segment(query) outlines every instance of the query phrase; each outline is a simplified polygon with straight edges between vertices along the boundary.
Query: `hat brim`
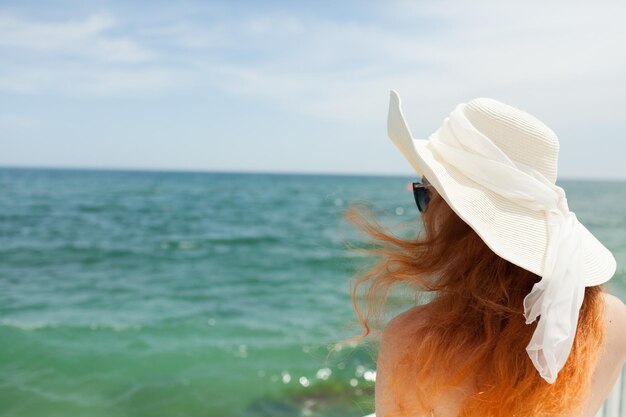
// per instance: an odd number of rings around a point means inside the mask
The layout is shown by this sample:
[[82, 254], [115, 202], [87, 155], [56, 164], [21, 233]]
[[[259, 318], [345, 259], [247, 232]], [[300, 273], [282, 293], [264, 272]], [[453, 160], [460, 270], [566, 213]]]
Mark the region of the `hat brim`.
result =
[[[396, 118], [395, 123], [390, 123], [389, 135], [419, 175], [426, 177], [455, 213], [475, 231], [494, 253], [514, 264], [543, 277], [543, 265], [548, 239], [547, 223], [545, 214], [518, 205], [469, 179], [455, 168], [442, 162], [430, 149], [428, 140], [413, 138], [398, 106], [397, 113], [390, 112], [390, 118]], [[583, 237], [581, 242], [582, 258], [582, 269], [586, 286], [594, 286], [607, 282], [616, 272], [616, 261], [613, 255], [582, 223]], [[394, 98], [392, 92], [392, 106]]]

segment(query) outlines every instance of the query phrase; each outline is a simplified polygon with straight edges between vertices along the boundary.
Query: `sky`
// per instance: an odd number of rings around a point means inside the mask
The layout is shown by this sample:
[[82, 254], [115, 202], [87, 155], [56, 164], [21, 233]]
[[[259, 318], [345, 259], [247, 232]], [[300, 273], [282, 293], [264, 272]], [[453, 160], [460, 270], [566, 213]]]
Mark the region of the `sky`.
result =
[[535, 1], [515, 2], [439, 0], [433, 1], [198, 2], [192, 1], [66, 1], [58, 2], [0, 1], [0, 166], [99, 168], [411, 175], [412, 169], [386, 135], [386, 118], [391, 88], [402, 96], [404, 112], [414, 137], [428, 138], [458, 103], [486, 96], [528, 111], [554, 130], [560, 141], [559, 178], [593, 178], [626, 179], [626, 1]]

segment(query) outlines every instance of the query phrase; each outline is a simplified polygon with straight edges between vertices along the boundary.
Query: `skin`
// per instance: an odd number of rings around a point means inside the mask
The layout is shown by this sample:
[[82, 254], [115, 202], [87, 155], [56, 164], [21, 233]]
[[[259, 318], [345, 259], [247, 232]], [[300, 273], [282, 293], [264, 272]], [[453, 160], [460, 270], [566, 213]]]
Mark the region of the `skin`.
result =
[[[608, 293], [604, 293], [606, 337], [605, 342], [601, 350], [600, 358], [592, 376], [592, 392], [578, 417], [594, 417], [607, 397], [618, 378], [623, 364], [626, 359], [626, 334], [623, 330], [626, 326], [626, 305], [618, 298]], [[411, 333], [419, 330], [420, 324], [429, 319], [429, 312], [428, 305], [420, 305], [412, 308], [393, 318], [384, 329], [378, 354], [375, 397], [376, 417], [383, 417], [391, 416], [402, 417], [393, 405], [395, 396], [406, 394], [390, 392], [386, 383], [390, 370]], [[465, 387], [445, 395], [445, 400], [435, 406], [433, 412], [436, 417], [456, 417], [458, 413], [458, 407], [466, 392], [471, 392], [474, 388], [469, 382]]]
[[[609, 293], [604, 293], [606, 338], [601, 350], [600, 356], [592, 377], [592, 388], [591, 393], [578, 417], [594, 417], [610, 393], [619, 376], [626, 357], [626, 306], [620, 299]], [[429, 319], [429, 307], [427, 304], [414, 307], [396, 316], [388, 323], [383, 332], [381, 339], [377, 362], [376, 388], [375, 395], [375, 409], [377, 417], [403, 417], [394, 406], [395, 396], [409, 394], [392, 392], [387, 386], [387, 377], [410, 337], [415, 337], [423, 323]], [[457, 417], [459, 404], [467, 393], [474, 392], [475, 388], [470, 380], [465, 386], [456, 391], [446, 394], [445, 400], [435, 406], [433, 412], [436, 417]], [[436, 192], [432, 186], [429, 192]], [[423, 178], [425, 185], [427, 180]]]

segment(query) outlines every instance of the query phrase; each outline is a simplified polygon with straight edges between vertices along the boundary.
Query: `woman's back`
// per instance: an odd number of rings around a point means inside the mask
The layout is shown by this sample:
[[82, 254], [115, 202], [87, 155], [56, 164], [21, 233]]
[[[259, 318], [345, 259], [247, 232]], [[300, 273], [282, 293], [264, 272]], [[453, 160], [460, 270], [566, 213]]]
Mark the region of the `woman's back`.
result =
[[[390, 321], [383, 333], [378, 356], [376, 390], [376, 417], [418, 417], [406, 414], [397, 404], [412, 404], [412, 387], [407, 383], [401, 392], [391, 390], [390, 378], [393, 374], [393, 369], [410, 346], [412, 338], [419, 337], [420, 328], [429, 321], [429, 304], [407, 310]], [[591, 392], [579, 417], [593, 417], [609, 394], [620, 373], [626, 354], [626, 307], [619, 298], [603, 292], [605, 307], [604, 315], [606, 335], [598, 361], [593, 372]], [[476, 393], [478, 389], [474, 380], [468, 380], [452, 391], [444, 393], [433, 405], [432, 416], [441, 417], [457, 417], [461, 403], [468, 396]]]

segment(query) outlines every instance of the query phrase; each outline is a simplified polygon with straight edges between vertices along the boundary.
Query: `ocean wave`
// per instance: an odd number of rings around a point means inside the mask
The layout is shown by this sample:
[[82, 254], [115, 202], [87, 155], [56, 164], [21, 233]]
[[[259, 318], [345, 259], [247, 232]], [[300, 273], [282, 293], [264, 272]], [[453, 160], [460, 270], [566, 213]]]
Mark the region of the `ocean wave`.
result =
[[0, 327], [9, 327], [27, 331], [31, 331], [44, 329], [61, 328], [59, 327], [68, 328], [98, 330], [112, 330], [116, 332], [133, 331], [138, 331], [142, 329], [142, 326], [137, 324], [119, 323], [92, 323], [72, 324], [44, 321], [37, 321], [29, 322], [6, 319], [0, 319]]
[[279, 236], [265, 235], [260, 235], [256, 236], [238, 236], [220, 237], [216, 237], [209, 239], [209, 244], [240, 244], [244, 245], [248, 244], [273, 243], [278, 243], [282, 240]]

